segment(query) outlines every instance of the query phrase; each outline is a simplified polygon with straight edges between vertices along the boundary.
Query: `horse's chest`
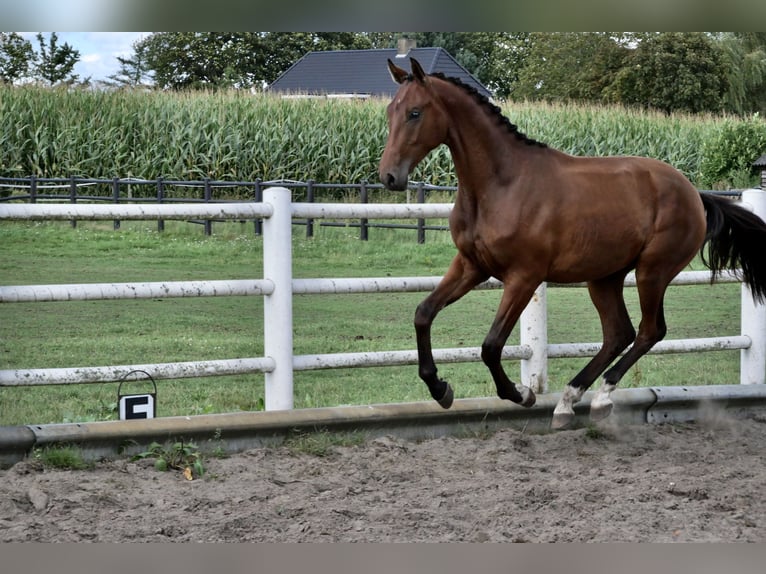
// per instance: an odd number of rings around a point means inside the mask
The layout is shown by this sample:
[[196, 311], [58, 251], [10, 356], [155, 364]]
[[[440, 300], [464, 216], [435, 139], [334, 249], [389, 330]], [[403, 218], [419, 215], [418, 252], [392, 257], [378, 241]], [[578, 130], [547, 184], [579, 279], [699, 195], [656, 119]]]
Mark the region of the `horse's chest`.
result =
[[518, 264], [529, 264], [529, 256], [534, 249], [530, 248], [520, 228], [516, 217], [510, 216], [500, 217], [498, 213], [478, 213], [472, 218], [457, 217], [450, 220], [450, 224], [454, 243], [460, 253], [488, 274], [500, 279], [505, 276], [510, 269]]
[[463, 256], [472, 261], [480, 268], [490, 275], [496, 276], [503, 265], [503, 256], [502, 251], [497, 243], [490, 238], [483, 235], [475, 230], [466, 230], [453, 235], [454, 242], [458, 250]]

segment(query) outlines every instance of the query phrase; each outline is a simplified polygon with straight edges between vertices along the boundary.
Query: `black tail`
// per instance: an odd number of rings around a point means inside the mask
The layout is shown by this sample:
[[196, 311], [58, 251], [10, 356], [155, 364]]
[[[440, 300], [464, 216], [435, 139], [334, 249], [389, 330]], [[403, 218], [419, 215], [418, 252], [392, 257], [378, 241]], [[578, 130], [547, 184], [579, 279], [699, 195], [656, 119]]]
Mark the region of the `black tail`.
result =
[[[706, 193], [700, 193], [706, 213], [707, 227], [706, 237], [701, 249], [702, 261], [711, 269], [714, 277], [722, 271], [728, 269], [741, 269], [740, 277], [749, 287], [755, 299], [766, 304], [766, 223], [756, 215], [728, 199]], [[707, 255], [704, 249], [707, 245]]]

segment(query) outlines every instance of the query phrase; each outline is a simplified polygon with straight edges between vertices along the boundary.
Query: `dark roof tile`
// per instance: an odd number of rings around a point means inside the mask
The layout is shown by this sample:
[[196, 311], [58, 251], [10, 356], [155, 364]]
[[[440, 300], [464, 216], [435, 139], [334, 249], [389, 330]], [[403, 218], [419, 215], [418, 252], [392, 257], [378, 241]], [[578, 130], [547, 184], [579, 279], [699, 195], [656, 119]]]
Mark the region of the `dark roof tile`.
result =
[[344, 94], [367, 95], [385, 97], [392, 97], [398, 88], [389, 75], [386, 62], [389, 58], [404, 69], [410, 70], [410, 57], [417, 59], [426, 72], [430, 74], [440, 72], [447, 76], [456, 77], [477, 89], [481, 93], [489, 97], [491, 93], [453, 58], [448, 52], [441, 48], [413, 48], [404, 56], [397, 56], [397, 49], [322, 51], [308, 53], [295, 63], [268, 87], [272, 92], [314, 95]]

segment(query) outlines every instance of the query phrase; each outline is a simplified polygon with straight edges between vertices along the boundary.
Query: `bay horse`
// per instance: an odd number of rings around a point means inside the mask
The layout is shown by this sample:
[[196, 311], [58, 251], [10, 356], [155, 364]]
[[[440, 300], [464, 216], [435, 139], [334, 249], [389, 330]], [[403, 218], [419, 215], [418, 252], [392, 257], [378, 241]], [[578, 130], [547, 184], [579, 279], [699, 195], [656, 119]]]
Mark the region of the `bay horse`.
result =
[[[416, 307], [415, 324], [420, 375], [435, 400], [445, 409], [453, 404], [452, 386], [438, 377], [431, 346], [431, 325], [437, 314], [491, 276], [503, 282], [503, 293], [495, 318], [481, 348], [481, 356], [493, 378], [499, 397], [529, 408], [536, 402], [533, 390], [513, 384], [500, 364], [503, 346], [538, 285], [545, 281], [560, 283], [584, 282], [602, 323], [603, 341], [601, 349], [567, 385], [554, 411], [551, 426], [556, 429], [569, 427], [575, 418], [573, 406], [603, 372], [603, 382], [590, 404], [590, 419], [597, 422], [611, 414], [611, 392], [630, 367], [667, 333], [662, 303], [668, 284], [699, 252], [712, 272], [711, 282], [723, 269], [741, 267], [741, 277], [757, 300], [766, 301], [766, 222], [730, 200], [699, 192], [684, 175], [666, 163], [645, 157], [574, 157], [525, 136], [487, 98], [459, 80], [439, 74], [428, 75], [414, 58], [409, 73], [388, 60], [390, 75], [401, 86], [387, 107], [389, 133], [379, 166], [379, 178], [388, 190], [405, 190], [409, 174], [428, 153], [442, 143], [449, 148], [458, 180], [458, 190], [448, 223], [457, 253], [437, 287]], [[641, 316], [638, 332], [633, 327], [623, 299], [624, 278], [635, 269]]]

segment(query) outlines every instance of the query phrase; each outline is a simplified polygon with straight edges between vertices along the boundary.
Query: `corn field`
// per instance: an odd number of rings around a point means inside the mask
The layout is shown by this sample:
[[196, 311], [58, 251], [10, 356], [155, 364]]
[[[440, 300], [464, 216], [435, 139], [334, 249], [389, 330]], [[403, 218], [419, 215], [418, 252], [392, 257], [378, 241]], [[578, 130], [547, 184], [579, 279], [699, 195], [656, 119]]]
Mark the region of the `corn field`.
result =
[[[330, 183], [377, 182], [377, 164], [386, 138], [385, 100], [283, 99], [268, 95], [239, 92], [187, 93], [64, 90], [29, 87], [0, 86], [0, 177], [113, 177], [234, 180], [243, 181], [282, 179]], [[718, 189], [746, 184], [742, 167], [758, 157], [738, 157], [729, 137], [717, 146], [720, 131], [747, 124], [751, 148], [766, 144], [766, 124], [762, 119], [661, 114], [614, 107], [512, 103], [501, 104], [504, 112], [526, 135], [574, 155], [643, 155], [667, 161], [685, 173], [699, 187]], [[448, 151], [443, 145], [427, 157], [411, 178], [435, 185], [456, 185]], [[712, 162], [705, 155], [725, 154], [734, 154], [735, 173], [726, 172], [729, 159]], [[704, 165], [717, 165], [715, 174], [704, 174]]]

